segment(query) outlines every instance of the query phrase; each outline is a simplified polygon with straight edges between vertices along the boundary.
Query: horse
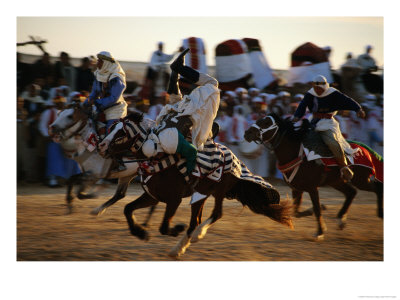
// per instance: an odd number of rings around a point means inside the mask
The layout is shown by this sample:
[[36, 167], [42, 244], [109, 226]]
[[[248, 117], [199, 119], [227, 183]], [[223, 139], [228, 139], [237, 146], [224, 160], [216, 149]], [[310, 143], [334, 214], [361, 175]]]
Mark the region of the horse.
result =
[[73, 185], [77, 182], [81, 183], [78, 195], [79, 199], [90, 198], [82, 193], [86, 188], [100, 179], [113, 179], [118, 178], [118, 185], [115, 193], [112, 198], [100, 206], [92, 210], [91, 214], [99, 216], [110, 206], [119, 200], [125, 197], [128, 186], [132, 179], [137, 175], [138, 163], [134, 161], [125, 163], [127, 169], [117, 173], [111, 173], [113, 166], [113, 160], [109, 158], [107, 159], [103, 158], [95, 149], [99, 138], [96, 131], [94, 122], [89, 115], [79, 104], [75, 104], [68, 107], [64, 110], [60, 112], [56, 119], [49, 127], [49, 134], [56, 142], [60, 142], [64, 149], [68, 152], [70, 157], [78, 162], [84, 172], [68, 180], [66, 202], [67, 200], [67, 213], [72, 213], [72, 201], [74, 197], [71, 192]]
[[[326, 185], [330, 186], [344, 194], [346, 198], [344, 203], [337, 215], [338, 223], [340, 229], [344, 228], [346, 224], [347, 214], [349, 208], [357, 192], [356, 188], [367, 191], [374, 192], [377, 196], [377, 213], [380, 218], [383, 218], [383, 183], [371, 177], [373, 173], [371, 168], [360, 165], [351, 165], [354, 175], [353, 179], [349, 183], [342, 180], [340, 176], [340, 170], [338, 166], [328, 168], [321, 163], [321, 160], [315, 160], [307, 161], [304, 155], [302, 140], [305, 135], [310, 132], [310, 124], [304, 121], [301, 127], [296, 130], [289, 119], [284, 120], [274, 114], [269, 114], [265, 117], [258, 120], [246, 131], [244, 136], [247, 141], [254, 141], [270, 147], [275, 153], [278, 163], [278, 167], [284, 175], [286, 183], [292, 188], [292, 194], [294, 201], [294, 212], [295, 216], [299, 217], [303, 216], [299, 209], [302, 199], [303, 192], [308, 192], [312, 201], [313, 209], [317, 222], [317, 231], [314, 237], [318, 240], [323, 240], [326, 227], [321, 214], [321, 208], [318, 187]], [[374, 152], [370, 149], [363, 149], [367, 152], [366, 156], [370, 155], [374, 158]], [[383, 167], [382, 162], [372, 160], [377, 168], [379, 163]]]
[[[232, 172], [219, 172], [220, 178], [216, 180], [212, 180], [213, 172], [199, 177], [193, 192], [185, 175], [186, 168], [183, 160], [176, 155], [163, 154], [159, 157], [150, 159], [145, 157], [141, 149], [144, 140], [140, 138], [141, 126], [141, 117], [134, 113], [121, 120], [99, 146], [106, 155], [116, 155], [120, 152], [130, 148], [138, 161], [142, 159], [143, 163], [139, 164], [139, 172], [142, 178], [142, 185], [150, 197], [140, 197], [125, 206], [124, 212], [131, 234], [142, 239], [148, 239], [148, 233], [142, 226], [136, 223], [133, 213], [134, 210], [162, 202], [167, 204], [166, 213], [160, 230], [161, 234], [169, 234], [169, 228], [168, 224], [172, 219], [183, 198], [192, 195], [191, 206], [191, 216], [188, 229], [176, 245], [167, 255], [176, 258], [185, 253], [191, 242], [195, 242], [203, 238], [210, 226], [222, 217], [222, 205], [224, 198], [236, 199], [244, 206], [248, 206], [253, 212], [267, 216], [273, 220], [293, 228], [290, 213], [291, 206], [285, 202], [280, 202], [279, 192], [271, 186], [266, 187], [251, 181], [236, 177]], [[211, 194], [215, 199], [214, 208], [209, 218], [201, 223], [203, 208], [206, 200]], [[226, 148], [230, 158], [226, 158], [227, 164], [229, 159], [236, 168], [247, 169], [230, 150]], [[210, 146], [223, 148], [223, 146], [215, 143], [210, 138], [204, 147]], [[161, 165], [166, 167], [154, 172], [147, 171], [152, 167], [156, 168]]]

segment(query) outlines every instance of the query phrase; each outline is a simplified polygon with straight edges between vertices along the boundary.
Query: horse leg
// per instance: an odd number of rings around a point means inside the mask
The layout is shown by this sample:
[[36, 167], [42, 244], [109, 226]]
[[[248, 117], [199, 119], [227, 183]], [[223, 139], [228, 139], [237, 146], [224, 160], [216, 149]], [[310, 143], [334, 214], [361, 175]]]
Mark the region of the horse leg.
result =
[[72, 212], [72, 202], [74, 198], [73, 189], [74, 184], [76, 184], [82, 176], [82, 174], [77, 174], [73, 175], [69, 178], [68, 179], [66, 183], [67, 185], [66, 199], [67, 203], [67, 214], [71, 214]]
[[191, 205], [191, 218], [189, 227], [187, 231], [176, 245], [168, 254], [171, 257], [176, 258], [184, 254], [186, 250], [190, 245], [191, 241], [191, 236], [196, 227], [201, 223], [201, 220], [204, 204], [207, 198], [204, 199], [199, 201]]
[[346, 196], [345, 202], [343, 204], [337, 215], [338, 227], [341, 230], [345, 228], [347, 219], [347, 213], [350, 206], [353, 200], [357, 193], [357, 191], [351, 184], [341, 181], [331, 185], [332, 187], [341, 192]]
[[144, 222], [143, 221], [142, 226], [147, 227], [151, 218], [151, 217], [155, 210], [156, 206], [156, 205], [152, 206], [151, 206], [149, 211]]
[[214, 194], [215, 200], [214, 208], [209, 218], [205, 221], [199, 226], [195, 229], [192, 235], [192, 242], [196, 242], [200, 240], [204, 237], [207, 232], [207, 231], [212, 224], [222, 217], [222, 205], [224, 197], [222, 196], [215, 196]]
[[324, 233], [327, 229], [324, 221], [322, 217], [321, 210], [319, 195], [318, 189], [316, 188], [307, 192], [309, 193], [313, 206], [313, 210], [317, 221], [318, 227], [316, 234], [314, 236], [317, 241], [325, 239], [324, 238]]
[[371, 180], [368, 175], [368, 177], [366, 178], [355, 178], [358, 180], [354, 181], [352, 181], [356, 187], [362, 190], [373, 192], [377, 195], [377, 213], [378, 217], [383, 218], [383, 183], [380, 182], [376, 180]]
[[77, 195], [78, 199], [82, 200], [87, 199], [92, 199], [96, 197], [97, 195], [93, 193], [86, 193], [84, 192], [90, 188], [97, 180], [97, 178], [91, 173], [93, 172], [87, 171], [89, 172], [84, 172], [79, 179], [80, 179], [79, 183], [79, 187]]
[[131, 180], [133, 179], [133, 176], [128, 176], [120, 178], [119, 179], [117, 189], [115, 193], [112, 198], [98, 207], [92, 210], [91, 213], [93, 215], [100, 216], [108, 207], [112, 205], [119, 200], [125, 197], [127, 189]]
[[[309, 216], [313, 215], [313, 208], [311, 207], [306, 210], [302, 211], [300, 211], [300, 207], [302, 202], [303, 191], [292, 189], [292, 194], [294, 209], [294, 216], [297, 218], [306, 217], [304, 216]], [[326, 206], [323, 204], [321, 204], [321, 210], [326, 210]]]
[[136, 222], [135, 218], [133, 214], [133, 211], [140, 208], [144, 208], [150, 206], [157, 206], [158, 201], [146, 193], [143, 193], [140, 197], [133, 201], [127, 204], [124, 209], [124, 214], [126, 218], [131, 234], [143, 240], [149, 240], [149, 235], [145, 228]]
[[174, 201], [168, 201], [164, 215], [163, 220], [160, 226], [159, 231], [162, 235], [178, 236], [180, 232], [184, 231], [187, 225], [183, 224], [178, 224], [173, 228], [171, 229], [169, 225], [172, 220], [173, 216], [175, 215], [176, 211], [180, 204], [182, 200], [183, 199], [179, 197], [175, 197]]
[[312, 211], [310, 215], [309, 210], [301, 212], [299, 210], [300, 206], [302, 202], [303, 191], [292, 189], [292, 193], [294, 212], [294, 216], [297, 218], [312, 215]]

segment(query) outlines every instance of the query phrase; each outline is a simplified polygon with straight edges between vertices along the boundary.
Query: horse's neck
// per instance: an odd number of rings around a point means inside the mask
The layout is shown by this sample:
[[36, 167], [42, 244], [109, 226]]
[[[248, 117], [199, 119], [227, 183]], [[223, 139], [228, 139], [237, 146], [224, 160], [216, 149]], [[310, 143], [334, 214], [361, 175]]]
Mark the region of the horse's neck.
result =
[[284, 137], [280, 137], [279, 135], [272, 140], [272, 144], [277, 141], [277, 139], [281, 138], [282, 139], [278, 145], [273, 150], [280, 165], [282, 165], [290, 162], [295, 159], [299, 156], [299, 154], [301, 143], [297, 141], [293, 141], [288, 138], [284, 133]]

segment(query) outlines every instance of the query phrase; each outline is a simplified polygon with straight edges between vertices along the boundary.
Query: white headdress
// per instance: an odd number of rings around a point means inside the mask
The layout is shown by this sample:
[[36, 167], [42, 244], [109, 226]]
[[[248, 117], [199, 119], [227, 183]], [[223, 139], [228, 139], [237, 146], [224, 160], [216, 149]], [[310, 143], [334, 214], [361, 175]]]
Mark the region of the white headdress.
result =
[[98, 58], [103, 60], [103, 65], [100, 70], [98, 68], [94, 73], [95, 75], [97, 80], [101, 82], [107, 82], [111, 80], [116, 77], [119, 77], [124, 83], [125, 85], [126, 81], [126, 77], [125, 73], [118, 62], [114, 59], [110, 53], [106, 51], [103, 51], [98, 54], [97, 55]]

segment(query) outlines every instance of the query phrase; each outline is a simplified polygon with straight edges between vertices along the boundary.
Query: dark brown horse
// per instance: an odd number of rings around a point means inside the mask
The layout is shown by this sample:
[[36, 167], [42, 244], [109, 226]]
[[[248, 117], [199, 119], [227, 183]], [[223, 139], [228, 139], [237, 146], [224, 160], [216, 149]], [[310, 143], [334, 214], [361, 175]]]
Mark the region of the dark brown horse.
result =
[[343, 229], [345, 225], [347, 212], [357, 192], [356, 188], [376, 193], [377, 197], [378, 211], [378, 216], [383, 219], [383, 183], [376, 180], [371, 179], [371, 169], [360, 165], [352, 165], [351, 167], [354, 172], [354, 176], [350, 183], [346, 183], [341, 179], [339, 167], [330, 167], [328, 171], [324, 165], [318, 160], [308, 161], [303, 156], [299, 156], [302, 139], [309, 129], [309, 122], [303, 122], [301, 129], [295, 130], [291, 120], [283, 120], [276, 115], [271, 114], [263, 118], [256, 121], [245, 133], [245, 140], [251, 141], [261, 142], [272, 148], [276, 156], [280, 166], [287, 166], [287, 171], [283, 171], [287, 179], [285, 181], [292, 189], [292, 193], [294, 201], [294, 211], [296, 216], [301, 216], [299, 209], [304, 191], [309, 193], [313, 206], [313, 210], [317, 220], [318, 227], [316, 235], [316, 239], [322, 239], [326, 226], [322, 218], [318, 187], [326, 185], [330, 186], [344, 194], [346, 198], [344, 203], [337, 215], [339, 223], [339, 228]]
[[[195, 188], [196, 192], [201, 193], [200, 199], [191, 205], [191, 217], [189, 227], [186, 233], [168, 255], [177, 257], [183, 254], [190, 243], [202, 239], [210, 226], [222, 217], [222, 205], [224, 198], [236, 199], [244, 205], [248, 206], [253, 212], [265, 215], [278, 222], [292, 227], [290, 215], [290, 206], [286, 203], [280, 203], [279, 193], [273, 188], [264, 188], [253, 182], [241, 179], [228, 172], [222, 174], [220, 181], [214, 181], [206, 177], [200, 178]], [[150, 175], [142, 170], [142, 182], [147, 194], [126, 205], [124, 211], [131, 233], [143, 239], [149, 238], [147, 232], [141, 225], [136, 223], [133, 214], [134, 210], [162, 202], [167, 204], [163, 225], [160, 229], [161, 234], [168, 234], [169, 229], [168, 225], [175, 213], [183, 198], [190, 196], [193, 192], [177, 164], [170, 164], [170, 167]], [[109, 140], [107, 154], [115, 155], [119, 152], [130, 148], [137, 160], [150, 160], [143, 155], [140, 147], [143, 141], [138, 135], [140, 131], [140, 116], [134, 114], [127, 117], [114, 128], [105, 140]], [[214, 208], [210, 216], [205, 222], [201, 223], [202, 213], [205, 201], [211, 194], [215, 199]], [[157, 159], [162, 161], [166, 156]]]

